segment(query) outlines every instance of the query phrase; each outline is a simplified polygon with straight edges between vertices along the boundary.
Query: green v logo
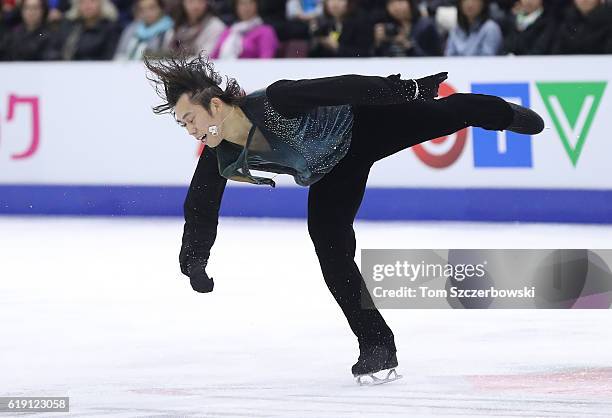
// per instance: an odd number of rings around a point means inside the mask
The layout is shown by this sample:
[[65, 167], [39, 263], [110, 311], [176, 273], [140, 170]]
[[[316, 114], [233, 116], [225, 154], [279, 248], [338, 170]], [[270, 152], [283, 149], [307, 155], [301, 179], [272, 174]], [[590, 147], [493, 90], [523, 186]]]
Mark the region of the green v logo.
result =
[[576, 165], [597, 110], [607, 83], [603, 82], [571, 82], [559, 83], [537, 82], [536, 84], [548, 112], [551, 117], [565, 149], [573, 165]]

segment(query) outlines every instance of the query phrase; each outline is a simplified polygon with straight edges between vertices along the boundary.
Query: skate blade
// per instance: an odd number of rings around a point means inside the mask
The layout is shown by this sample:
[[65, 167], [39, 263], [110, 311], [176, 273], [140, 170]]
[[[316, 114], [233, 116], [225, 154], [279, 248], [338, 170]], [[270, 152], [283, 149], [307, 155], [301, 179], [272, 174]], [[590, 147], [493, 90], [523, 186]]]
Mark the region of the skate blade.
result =
[[373, 373], [355, 376], [357, 384], [361, 386], [367, 386], [378, 385], [388, 383], [399, 379], [403, 377], [396, 372], [395, 368], [391, 369], [377, 372], [376, 373], [386, 372], [385, 373], [384, 377], [378, 377]]

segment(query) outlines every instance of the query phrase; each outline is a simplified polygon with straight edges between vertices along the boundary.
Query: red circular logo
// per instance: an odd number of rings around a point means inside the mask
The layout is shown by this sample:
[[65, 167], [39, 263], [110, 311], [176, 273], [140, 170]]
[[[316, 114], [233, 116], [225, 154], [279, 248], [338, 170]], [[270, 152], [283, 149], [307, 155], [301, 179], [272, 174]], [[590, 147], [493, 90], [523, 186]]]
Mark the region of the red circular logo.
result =
[[[460, 156], [464, 148], [467, 137], [467, 127], [452, 135], [440, 137], [431, 140], [424, 143], [413, 146], [412, 149], [418, 158], [427, 165], [434, 168], [445, 168], [453, 164]], [[445, 97], [453, 94], [457, 91], [447, 83], [441, 83], [439, 91], [439, 97]]]

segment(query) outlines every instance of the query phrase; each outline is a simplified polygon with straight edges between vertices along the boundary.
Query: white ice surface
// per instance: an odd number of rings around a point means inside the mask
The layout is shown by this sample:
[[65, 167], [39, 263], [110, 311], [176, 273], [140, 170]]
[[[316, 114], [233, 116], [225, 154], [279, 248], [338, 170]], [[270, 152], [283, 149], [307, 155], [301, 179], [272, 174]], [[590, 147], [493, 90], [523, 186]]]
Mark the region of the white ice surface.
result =
[[[182, 225], [179, 219], [28, 218], [0, 217], [0, 396], [70, 396], [71, 413], [45, 416], [112, 417], [386, 417], [429, 416], [612, 416], [612, 310], [386, 310], [382, 312], [395, 333], [402, 380], [375, 387], [356, 387], [349, 370], [357, 355], [357, 343], [325, 285], [303, 221], [290, 221], [222, 219], [209, 270], [216, 283], [213, 294], [196, 294], [180, 274], [177, 261]], [[358, 248], [612, 248], [612, 226], [438, 223], [360, 223], [356, 224]]]

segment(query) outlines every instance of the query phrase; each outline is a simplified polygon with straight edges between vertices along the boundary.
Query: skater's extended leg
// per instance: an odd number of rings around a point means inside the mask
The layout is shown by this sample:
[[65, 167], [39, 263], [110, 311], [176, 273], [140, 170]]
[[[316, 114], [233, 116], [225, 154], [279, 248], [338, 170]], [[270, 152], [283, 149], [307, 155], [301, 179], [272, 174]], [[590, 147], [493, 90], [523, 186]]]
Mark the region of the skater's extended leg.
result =
[[[377, 309], [362, 309], [361, 300], [361, 289], [363, 278], [354, 260], [356, 245], [353, 222], [362, 200], [371, 164], [362, 162], [350, 149], [349, 154], [329, 173], [310, 187], [308, 199], [308, 229], [315, 248], [326, 284], [345, 315], [353, 332], [357, 336], [360, 346], [371, 344], [387, 345], [395, 353], [394, 336]], [[369, 298], [369, 293], [364, 292], [364, 297]]]
[[[514, 126], [519, 122], [525, 123], [524, 119], [517, 122], [523, 114], [519, 113], [518, 109], [501, 98], [495, 96], [476, 94], [464, 94], [458, 93], [437, 100], [425, 101], [415, 101], [397, 105], [379, 106], [362, 106], [354, 107], [355, 117], [353, 132], [354, 148], [359, 149], [368, 148], [370, 157], [375, 161], [417, 144], [439, 137], [449, 135], [469, 126], [473, 126], [491, 130], [503, 130]], [[535, 125], [539, 123], [537, 114], [532, 112]]]

